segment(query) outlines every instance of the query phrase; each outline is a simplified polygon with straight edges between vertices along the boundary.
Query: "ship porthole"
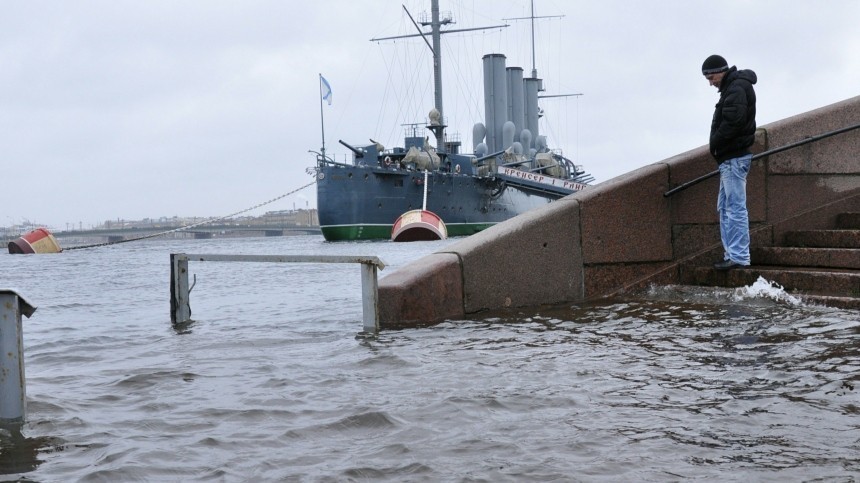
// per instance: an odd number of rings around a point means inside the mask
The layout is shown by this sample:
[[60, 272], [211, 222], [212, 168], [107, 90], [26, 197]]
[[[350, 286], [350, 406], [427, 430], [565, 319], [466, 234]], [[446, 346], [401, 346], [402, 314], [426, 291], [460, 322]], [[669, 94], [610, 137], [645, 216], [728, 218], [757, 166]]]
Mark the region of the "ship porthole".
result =
[[325, 174], [321, 172], [317, 174], [319, 175], [317, 176], [319, 180], [323, 180], [325, 178]]

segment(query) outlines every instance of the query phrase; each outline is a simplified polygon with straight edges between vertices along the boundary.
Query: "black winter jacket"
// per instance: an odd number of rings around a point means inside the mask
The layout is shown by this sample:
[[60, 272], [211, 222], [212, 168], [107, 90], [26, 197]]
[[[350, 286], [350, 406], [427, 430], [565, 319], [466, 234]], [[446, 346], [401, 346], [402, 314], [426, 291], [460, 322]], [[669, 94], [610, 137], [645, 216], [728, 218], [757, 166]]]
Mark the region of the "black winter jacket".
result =
[[710, 133], [710, 151], [717, 162], [721, 163], [726, 160], [749, 154], [749, 147], [754, 144], [756, 127], [755, 117], [756, 111], [756, 97], [753, 86], [757, 81], [757, 75], [751, 70], [739, 70], [733, 65], [723, 78], [720, 87], [720, 99], [715, 108]]

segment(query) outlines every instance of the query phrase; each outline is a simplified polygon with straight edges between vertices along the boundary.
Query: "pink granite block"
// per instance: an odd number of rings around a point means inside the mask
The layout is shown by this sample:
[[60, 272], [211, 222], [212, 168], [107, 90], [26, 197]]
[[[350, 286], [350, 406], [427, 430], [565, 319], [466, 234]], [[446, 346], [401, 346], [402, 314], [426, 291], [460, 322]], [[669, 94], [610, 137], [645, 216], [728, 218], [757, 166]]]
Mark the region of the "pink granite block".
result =
[[[788, 150], [770, 157], [768, 161], [770, 172], [776, 174], [813, 174], [860, 173], [860, 129], [858, 129]], [[770, 149], [781, 147], [812, 137], [860, 123], [860, 105], [858, 97], [818, 109], [765, 126], [769, 131]]]
[[787, 218], [780, 221], [775, 221], [773, 225], [773, 233], [774, 245], [781, 245], [784, 241], [784, 237], [787, 232], [799, 230], [830, 229], [836, 227], [837, 217], [841, 214], [856, 211], [860, 211], [860, 192], [839, 200], [819, 206], [812, 210], [808, 210], [792, 217]]
[[455, 254], [462, 260], [464, 279], [464, 304], [466, 313], [474, 313], [482, 310], [556, 303], [563, 301], [580, 301], [583, 295], [581, 240], [579, 216], [579, 202], [571, 195], [539, 209], [528, 212], [487, 229], [446, 248], [445, 252]]
[[673, 228], [673, 237], [674, 259], [680, 259], [695, 254], [705, 248], [711, 248], [716, 244], [720, 244], [720, 236], [719, 225], [715, 223], [709, 224], [698, 224], [676, 225]]
[[670, 284], [679, 283], [678, 265], [671, 262], [660, 262], [658, 263], [624, 264], [592, 265], [585, 267], [585, 299], [589, 300], [610, 295], [643, 289], [652, 284]]
[[784, 176], [770, 175], [768, 181], [768, 219], [772, 224], [798, 216], [810, 209], [851, 197], [856, 193], [860, 192], [860, 176], [822, 175], [802, 175]]
[[[672, 214], [674, 223], [688, 224], [695, 223], [717, 223], [717, 218], [715, 206], [716, 200], [716, 195], [719, 185], [719, 178], [717, 174], [707, 179], [669, 196], [672, 205]], [[669, 168], [670, 178], [669, 188], [671, 189], [718, 170], [718, 165], [708, 151], [706, 145], [696, 149], [663, 161]], [[714, 205], [714, 210], [703, 208]]]
[[446, 253], [435, 253], [424, 257], [382, 278], [379, 282], [379, 300], [378, 309], [381, 328], [397, 328], [426, 325], [450, 319], [460, 319], [464, 318], [463, 299], [463, 280], [458, 256]]
[[581, 192], [576, 195], [581, 204], [583, 261], [587, 264], [657, 261], [671, 259], [672, 255], [671, 236], [670, 203], [663, 195], [668, 188], [669, 169], [665, 164], [657, 163], [636, 170]]

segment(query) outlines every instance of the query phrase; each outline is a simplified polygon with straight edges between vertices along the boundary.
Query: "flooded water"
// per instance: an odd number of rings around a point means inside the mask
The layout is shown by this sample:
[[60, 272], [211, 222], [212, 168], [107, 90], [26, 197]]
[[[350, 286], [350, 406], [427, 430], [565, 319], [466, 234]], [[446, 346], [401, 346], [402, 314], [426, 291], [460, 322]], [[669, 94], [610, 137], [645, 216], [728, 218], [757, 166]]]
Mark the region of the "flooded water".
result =
[[39, 308], [24, 324], [28, 414], [26, 425], [0, 430], [0, 480], [45, 481], [646, 481], [858, 481], [860, 471], [860, 312], [805, 305], [766, 285], [737, 290], [669, 286], [598, 304], [490, 315], [476, 320], [450, 321], [431, 328], [381, 332], [377, 338], [362, 337], [359, 265], [190, 262], [198, 281], [191, 294], [192, 324], [173, 329], [169, 311], [169, 253], [378, 255], [389, 265], [381, 276], [450, 242], [325, 243], [318, 235], [293, 237], [208, 240], [155, 240], [52, 255], [20, 256], [0, 255], [0, 287], [13, 287]]

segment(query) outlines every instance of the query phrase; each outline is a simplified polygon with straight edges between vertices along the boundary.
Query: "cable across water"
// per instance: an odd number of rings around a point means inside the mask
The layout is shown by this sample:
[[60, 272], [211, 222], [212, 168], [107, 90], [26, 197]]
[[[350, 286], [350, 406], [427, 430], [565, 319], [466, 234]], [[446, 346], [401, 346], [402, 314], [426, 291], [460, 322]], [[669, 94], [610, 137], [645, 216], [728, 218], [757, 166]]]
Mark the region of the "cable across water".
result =
[[153, 234], [133, 238], [95, 244], [71, 247], [63, 249], [63, 251], [98, 247], [136, 241], [153, 238], [185, 230], [231, 218], [269, 204], [296, 193], [316, 183], [316, 179], [313, 181], [301, 187], [282, 195], [240, 211], [219, 217], [206, 220], [196, 223]]

